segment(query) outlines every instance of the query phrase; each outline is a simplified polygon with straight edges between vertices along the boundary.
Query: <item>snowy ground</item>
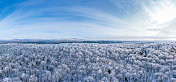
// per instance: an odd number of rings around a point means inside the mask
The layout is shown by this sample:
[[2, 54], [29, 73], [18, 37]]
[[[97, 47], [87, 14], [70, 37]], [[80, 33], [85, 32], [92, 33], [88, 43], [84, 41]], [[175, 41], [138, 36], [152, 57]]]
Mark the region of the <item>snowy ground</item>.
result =
[[176, 52], [176, 43], [163, 42], [165, 43], [119, 43], [109, 44], [87, 43], [74, 43], [52, 44], [0, 44], [0, 82], [58, 82], [101, 82], [99, 81], [106, 82], [176, 82], [176, 58], [175, 60]]

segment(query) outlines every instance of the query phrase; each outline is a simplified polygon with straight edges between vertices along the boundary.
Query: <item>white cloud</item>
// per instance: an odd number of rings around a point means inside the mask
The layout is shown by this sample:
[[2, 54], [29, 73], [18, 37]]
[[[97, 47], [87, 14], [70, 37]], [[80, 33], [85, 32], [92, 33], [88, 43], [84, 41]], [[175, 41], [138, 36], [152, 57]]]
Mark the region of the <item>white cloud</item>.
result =
[[174, 2], [170, 0], [162, 0], [164, 1], [159, 1], [154, 3], [148, 8], [146, 8], [146, 10], [151, 17], [154, 22], [155, 20], [157, 24], [160, 24], [171, 21], [176, 18], [176, 6], [175, 2]]
[[[95, 38], [95, 37], [99, 38], [104, 37], [114, 37], [114, 39], [116, 39], [115, 37], [128, 37], [126, 38], [133, 37], [175, 37], [175, 28], [174, 28], [176, 25], [174, 21], [175, 21], [176, 15], [176, 10], [175, 3], [168, 1], [164, 0], [156, 1], [151, 0], [149, 5], [144, 4], [147, 2], [137, 1], [134, 4], [139, 5], [144, 8], [140, 8], [141, 10], [136, 9], [137, 7], [138, 6], [134, 7], [135, 13], [130, 12], [126, 10], [122, 10], [128, 12], [127, 16], [123, 17], [121, 17], [113, 13], [114, 9], [110, 12], [104, 11], [102, 8], [101, 10], [97, 8], [85, 6], [81, 6], [69, 7], [65, 6], [61, 7], [55, 6], [49, 6], [44, 9], [41, 7], [35, 7], [30, 9], [32, 10], [23, 10], [22, 5], [25, 8], [31, 7], [34, 3], [36, 6], [36, 3], [28, 1], [17, 5], [17, 7], [15, 11], [7, 16], [7, 17], [0, 21], [0, 31], [1, 33], [0, 38], [4, 39], [25, 38], [36, 39], [40, 38], [45, 39], [51, 39], [74, 38], [80, 38], [91, 37]], [[56, 16], [61, 13], [65, 14], [63, 12], [63, 11], [71, 14], [72, 15], [77, 17], [81, 17], [90, 20], [85, 20], [77, 21], [66, 16], [66, 20], [64, 17]], [[48, 11], [50, 16], [43, 17], [40, 15], [42, 15]], [[38, 2], [38, 4], [42, 5], [45, 0], [43, 0], [43, 2]], [[119, 7], [118, 4], [113, 4], [117, 7]], [[120, 5], [121, 9], [124, 5]], [[116, 3], [113, 0], [112, 2]], [[55, 17], [50, 17], [53, 16]]]

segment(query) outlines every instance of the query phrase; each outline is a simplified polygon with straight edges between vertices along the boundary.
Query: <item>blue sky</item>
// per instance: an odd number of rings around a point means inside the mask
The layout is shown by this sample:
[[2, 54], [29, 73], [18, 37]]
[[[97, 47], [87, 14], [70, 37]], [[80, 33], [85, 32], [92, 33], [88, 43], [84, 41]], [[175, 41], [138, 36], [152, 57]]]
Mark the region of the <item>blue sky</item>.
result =
[[176, 0], [13, 0], [15, 1], [9, 0], [0, 0], [0, 39], [68, 39], [72, 38], [85, 39], [102, 39], [106, 40], [113, 39], [111, 40], [121, 39], [119, 40], [144, 39], [148, 40], [157, 39], [164, 39], [168, 38], [172, 40], [176, 37]]

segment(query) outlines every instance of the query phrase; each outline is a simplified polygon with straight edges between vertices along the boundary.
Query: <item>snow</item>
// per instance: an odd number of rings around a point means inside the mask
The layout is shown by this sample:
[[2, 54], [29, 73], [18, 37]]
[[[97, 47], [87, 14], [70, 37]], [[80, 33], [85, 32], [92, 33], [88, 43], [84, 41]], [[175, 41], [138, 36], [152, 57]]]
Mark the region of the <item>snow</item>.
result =
[[176, 43], [172, 42], [157, 42], [155, 43], [112, 43], [108, 44], [88, 43], [73, 43], [51, 44], [0, 44], [0, 82], [58, 82], [88, 82], [161, 82], [176, 82], [176, 61], [175, 57], [176, 51]]

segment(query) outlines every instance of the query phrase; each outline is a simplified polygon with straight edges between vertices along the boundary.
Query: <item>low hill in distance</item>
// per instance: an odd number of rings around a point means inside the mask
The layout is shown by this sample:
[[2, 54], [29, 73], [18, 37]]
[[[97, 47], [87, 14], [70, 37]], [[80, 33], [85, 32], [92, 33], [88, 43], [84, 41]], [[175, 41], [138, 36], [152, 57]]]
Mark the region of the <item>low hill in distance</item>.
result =
[[53, 44], [68, 43], [98, 43], [102, 44], [117, 43], [123, 43], [125, 42], [130, 43], [132, 42], [137, 43], [135, 42], [140, 43], [152, 43], [156, 41], [116, 41], [112, 40], [114, 41], [110, 40], [90, 40], [76, 39], [70, 39], [56, 40], [50, 40], [36, 39], [14, 39], [12, 40], [0, 40], [0, 44], [14, 43], [29, 44]]

